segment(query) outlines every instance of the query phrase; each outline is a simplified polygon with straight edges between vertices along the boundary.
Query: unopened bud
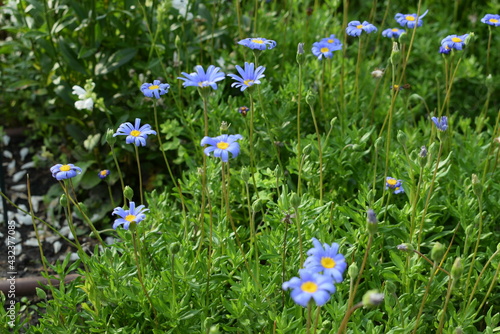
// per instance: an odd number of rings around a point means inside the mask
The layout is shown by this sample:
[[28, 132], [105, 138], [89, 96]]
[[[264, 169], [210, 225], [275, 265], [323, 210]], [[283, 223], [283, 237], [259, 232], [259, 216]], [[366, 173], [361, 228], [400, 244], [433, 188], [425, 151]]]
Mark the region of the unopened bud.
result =
[[357, 276], [359, 272], [359, 269], [356, 263], [351, 263], [353, 264], [349, 265], [348, 272], [348, 274], [351, 279], [352, 280], [356, 279]]
[[127, 198], [130, 202], [133, 199], [134, 193], [133, 189], [131, 187], [127, 186], [126, 185], [123, 191], [123, 193], [126, 199]]
[[117, 139], [117, 138], [113, 136], [114, 134], [114, 133], [113, 129], [107, 129], [106, 136], [106, 140], [109, 145], [112, 146], [114, 145]]
[[427, 157], [428, 152], [426, 147], [425, 145], [421, 147], [421, 150], [419, 154], [419, 157], [423, 159]]
[[404, 131], [398, 130], [397, 137], [398, 142], [402, 145], [404, 146], [406, 143], [407, 140], [407, 136]]
[[398, 250], [406, 252], [411, 252], [415, 249], [414, 248], [411, 244], [405, 243], [398, 245], [397, 248]]
[[169, 249], [171, 255], [177, 254], [179, 252], [180, 248], [180, 243], [178, 242], [172, 242], [174, 243], [170, 244]]
[[453, 333], [458, 334], [464, 334], [464, 332], [461, 326], [459, 326], [455, 328], [455, 332]]
[[460, 257], [457, 257], [454, 262], [451, 271], [451, 276], [454, 280], [458, 281], [463, 272], [463, 267], [462, 262]]
[[220, 126], [220, 130], [222, 133], [227, 132], [231, 124], [229, 124], [225, 121], [222, 121]]
[[373, 209], [368, 209], [367, 212], [367, 229], [370, 234], [373, 235], [377, 232], [378, 225], [378, 221], [376, 215], [376, 214]]
[[441, 243], [437, 242], [436, 242], [433, 247], [431, 251], [431, 255], [430, 256], [433, 261], [437, 263], [440, 262], [443, 257], [445, 252], [445, 248]]
[[299, 196], [295, 193], [291, 193], [293, 194], [290, 197], [290, 204], [296, 209], [300, 206], [301, 202], [301, 200]]
[[254, 201], [252, 205], [252, 210], [255, 212], [257, 212], [261, 210], [262, 208], [262, 200], [260, 199], [258, 199]]
[[60, 201], [59, 202], [61, 206], [66, 207], [68, 204], [68, 202], [66, 194], [62, 194], [60, 197]]
[[393, 42], [393, 46], [392, 51], [390, 56], [390, 60], [392, 64], [397, 64], [399, 61], [401, 56], [398, 43], [397, 42]]
[[365, 307], [372, 307], [380, 305], [383, 301], [384, 299], [384, 295], [383, 293], [379, 293], [378, 290], [368, 290], [364, 295], [362, 299], [363, 305]]
[[482, 186], [480, 181], [477, 175], [476, 174], [472, 174], [472, 185], [474, 193], [479, 197], [482, 193]]
[[248, 168], [244, 167], [241, 170], [241, 176], [242, 180], [246, 183], [248, 183], [248, 182], [250, 178], [250, 174], [248, 170]]

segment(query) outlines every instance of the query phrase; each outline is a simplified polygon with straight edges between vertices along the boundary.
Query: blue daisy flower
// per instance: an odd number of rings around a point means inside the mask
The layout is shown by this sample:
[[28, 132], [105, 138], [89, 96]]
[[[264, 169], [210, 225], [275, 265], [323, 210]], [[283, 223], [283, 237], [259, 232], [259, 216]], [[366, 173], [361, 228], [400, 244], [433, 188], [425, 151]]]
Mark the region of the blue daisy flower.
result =
[[399, 38], [401, 34], [405, 33], [405, 30], [396, 28], [392, 28], [387, 29], [382, 32], [382, 36], [390, 38], [395, 38], [395, 39]]
[[110, 173], [110, 171], [108, 170], [102, 170], [98, 173], [98, 177], [102, 179], [106, 178]]
[[239, 41], [238, 44], [248, 47], [252, 49], [265, 50], [266, 48], [269, 49], [273, 49], [277, 44], [276, 42], [272, 40], [268, 40], [264, 38], [247, 38]]
[[427, 9], [423, 14], [417, 17], [417, 14], [403, 14], [399, 13], [395, 15], [395, 20], [403, 27], [407, 27], [410, 29], [414, 28], [416, 23], [418, 27], [422, 26], [423, 22], [421, 19], [427, 15], [428, 11]]
[[306, 269], [302, 269], [298, 271], [300, 277], [293, 277], [290, 281], [284, 282], [282, 286], [283, 290], [292, 289], [291, 296], [295, 303], [306, 308], [312, 297], [318, 306], [322, 306], [330, 299], [330, 295], [335, 293], [336, 289], [330, 276], [319, 274]]
[[448, 127], [448, 121], [447, 116], [443, 116], [439, 118], [435, 117], [432, 117], [431, 119], [434, 123], [439, 131], [446, 131]]
[[182, 72], [181, 74], [186, 77], [178, 77], [178, 79], [183, 80], [183, 86], [186, 87], [190, 86], [194, 86], [202, 88], [210, 86], [215, 90], [218, 88], [216, 82], [223, 80], [225, 76], [224, 72], [219, 72], [220, 68], [213, 65], [209, 66], [206, 72], [201, 65], [194, 66], [196, 72], [189, 74]]
[[404, 189], [402, 185], [402, 180], [398, 180], [394, 178], [390, 177], [386, 177], [386, 185], [385, 189], [393, 189], [394, 191], [393, 193], [395, 194], [404, 193]]
[[204, 149], [204, 153], [208, 156], [210, 156], [210, 153], [213, 152], [214, 157], [221, 158], [223, 162], [227, 162], [229, 158], [229, 153], [231, 153], [233, 158], [237, 157], [240, 152], [240, 145], [236, 141], [243, 138], [240, 134], [233, 135], [229, 135], [225, 134], [214, 138], [206, 136], [201, 141], [201, 146], [210, 145]]
[[74, 177], [82, 172], [81, 168], [78, 167], [72, 164], [57, 164], [50, 168], [53, 177], [57, 179], [59, 181], [65, 179], [73, 178]]
[[162, 84], [160, 80], [154, 80], [153, 83], [143, 83], [140, 88], [142, 92], [146, 97], [150, 97], [150, 98], [154, 97], [157, 99], [159, 99], [161, 95], [167, 94], [170, 87], [170, 85], [168, 84]]
[[126, 143], [128, 144], [133, 143], [137, 146], [146, 146], [146, 140], [148, 136], [152, 134], [156, 136], [156, 131], [152, 130], [150, 125], [146, 124], [142, 126], [140, 126], [141, 119], [137, 118], [135, 120], [135, 125], [129, 122], [124, 123], [120, 125], [113, 137], [120, 135], [126, 135]]
[[351, 36], [357, 37], [360, 36], [363, 31], [367, 33], [377, 32], [377, 28], [372, 24], [366, 21], [365, 20], [362, 24], [360, 21], [352, 21], [350, 22], [349, 22], [347, 27], [346, 29], [346, 33]]
[[254, 63], [250, 63], [245, 62], [244, 71], [240, 66], [236, 65], [235, 67], [240, 75], [232, 74], [227, 75], [238, 82], [232, 83], [231, 87], [240, 88], [242, 92], [247, 88], [251, 87], [255, 84], [261, 84], [260, 79], [266, 76], [263, 73], [266, 68], [261, 66], [254, 70]]
[[145, 212], [149, 211], [149, 209], [146, 209], [144, 205], [139, 205], [136, 209], [134, 201], [129, 201], [129, 210], [126, 210], [121, 207], [117, 207], [113, 210], [112, 215], [117, 215], [121, 217], [116, 219], [113, 225], [113, 229], [115, 229], [122, 224], [124, 229], [128, 230], [130, 225], [133, 222], [138, 223], [146, 218]]
[[333, 51], [341, 50], [342, 48], [342, 44], [331, 44], [327, 42], [314, 42], [312, 48], [312, 52], [320, 61], [323, 57], [326, 58], [332, 58], [333, 56]]
[[321, 39], [320, 42], [324, 42], [330, 44], [341, 44], [340, 40], [336, 38], [335, 34], [331, 34], [329, 37]]
[[452, 49], [461, 50], [463, 50], [463, 48], [466, 44], [465, 45], [466, 40], [469, 35], [470, 34], [465, 34], [460, 36], [456, 35], [450, 35], [445, 38], [441, 41], [441, 45], [443, 46], [447, 46]]
[[500, 15], [496, 14], [487, 14], [481, 19], [481, 23], [482, 22], [489, 25], [497, 27], [500, 26]]
[[441, 45], [439, 49], [439, 52], [442, 54], [449, 54], [451, 52], [451, 48], [449, 46], [445, 45], [446, 46]]
[[304, 263], [304, 268], [318, 273], [323, 272], [324, 275], [331, 276], [335, 283], [339, 283], [343, 281], [343, 274], [347, 267], [344, 255], [338, 253], [339, 244], [333, 242], [331, 246], [327, 244], [322, 245], [315, 237], [312, 240], [314, 247], [307, 252], [308, 257]]

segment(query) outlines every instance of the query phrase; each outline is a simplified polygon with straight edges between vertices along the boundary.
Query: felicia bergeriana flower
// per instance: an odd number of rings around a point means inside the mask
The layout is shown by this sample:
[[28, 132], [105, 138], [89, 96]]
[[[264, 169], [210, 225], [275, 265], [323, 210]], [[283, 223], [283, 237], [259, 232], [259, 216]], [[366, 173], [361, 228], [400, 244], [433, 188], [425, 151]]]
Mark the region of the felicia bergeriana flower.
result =
[[327, 244], [322, 245], [315, 237], [312, 240], [314, 247], [307, 252], [308, 257], [304, 263], [304, 268], [305, 268], [313, 272], [323, 272], [324, 275], [331, 276], [335, 283], [339, 283], [343, 281], [343, 274], [347, 266], [344, 255], [338, 253], [339, 244], [333, 242], [331, 246]]
[[213, 152], [214, 157], [221, 158], [223, 162], [227, 162], [229, 158], [229, 152], [232, 154], [233, 158], [237, 157], [240, 152], [240, 146], [236, 141], [243, 138], [240, 134], [233, 135], [229, 135], [225, 134], [220, 136], [212, 138], [207, 136], [202, 139], [200, 144], [203, 146], [208, 144], [209, 146], [204, 149], [204, 153], [208, 156], [210, 156], [210, 153]]
[[461, 50], [462, 50], [465, 45], [465, 42], [469, 34], [465, 34], [460, 36], [456, 35], [452, 35], [448, 36], [441, 41], [441, 45], [445, 47], [447, 46], [452, 49]]
[[194, 66], [196, 72], [189, 74], [182, 72], [181, 74], [186, 77], [177, 77], [181, 80], [184, 80], [183, 87], [194, 86], [202, 88], [210, 86], [215, 90], [218, 88], [216, 82], [223, 80], [226, 73], [220, 72], [220, 68], [213, 65], [209, 66], [206, 73], [201, 65]]
[[401, 34], [405, 33], [405, 31], [404, 29], [394, 28], [390, 28], [388, 29], [387, 29], [382, 32], [382, 36], [390, 38], [395, 38], [395, 39], [399, 38]]
[[496, 14], [487, 14], [481, 19], [481, 23], [482, 22], [489, 25], [498, 27], [499, 25], [500, 27], [500, 15]]
[[422, 26], [423, 22], [421, 19], [428, 13], [427, 9], [423, 14], [417, 17], [417, 14], [403, 14], [399, 13], [395, 15], [395, 20], [403, 27], [407, 27], [410, 29], [414, 28], [416, 23], [418, 27]]
[[289, 281], [283, 283], [282, 288], [285, 290], [292, 289], [291, 296], [295, 303], [306, 308], [312, 297], [318, 306], [324, 305], [329, 299], [331, 294], [333, 294], [336, 290], [331, 277], [326, 275], [319, 274], [306, 269], [300, 269], [299, 274], [300, 278], [294, 277]]
[[116, 219], [113, 225], [113, 229], [116, 229], [118, 226], [123, 224], [123, 228], [127, 230], [132, 222], [138, 223], [146, 218], [145, 212], [149, 211], [149, 209], [146, 209], [144, 205], [141, 205], [136, 208], [135, 206], [135, 202], [129, 201], [129, 210], [126, 210], [121, 207], [117, 207], [113, 210], [112, 215], [117, 215], [121, 217]]
[[249, 110], [249, 108], [245, 106], [240, 107], [238, 108], [238, 112], [243, 116], [246, 117], [247, 114]]
[[326, 58], [332, 58], [333, 56], [333, 51], [337, 51], [342, 49], [342, 44], [331, 44], [327, 42], [314, 42], [312, 48], [312, 52], [320, 61], [323, 57]]
[[236, 65], [235, 67], [240, 75], [232, 74], [227, 75], [237, 81], [237, 82], [232, 83], [231, 87], [240, 88], [242, 92], [247, 88], [252, 86], [255, 84], [259, 84], [261, 83], [259, 79], [265, 77], [263, 73], [266, 68], [261, 66], [254, 70], [254, 63], [249, 63], [245, 62], [244, 71], [240, 66]]
[[247, 38], [239, 41], [238, 44], [248, 47], [252, 49], [265, 50], [266, 48], [269, 49], [273, 49], [277, 44], [276, 42], [272, 40], [268, 40], [264, 38]]
[[319, 41], [321, 42], [325, 42], [329, 44], [341, 44], [339, 39], [336, 38], [335, 34], [331, 34], [330, 37], [324, 38]]
[[133, 143], [137, 146], [146, 146], [146, 140], [148, 135], [152, 134], [156, 135], [156, 131], [152, 130], [150, 125], [146, 124], [142, 126], [140, 126], [141, 119], [137, 118], [135, 120], [135, 125], [129, 122], [124, 123], [120, 125], [113, 137], [120, 135], [126, 135], [126, 143], [128, 144]]
[[448, 121], [447, 116], [443, 116], [438, 119], [437, 117], [432, 117], [431, 119], [434, 123], [439, 131], [446, 131], [448, 127]]
[[372, 24], [366, 21], [365, 20], [362, 24], [360, 21], [352, 21], [350, 22], [349, 22], [347, 27], [346, 29], [346, 33], [351, 36], [357, 37], [360, 36], [363, 31], [367, 33], [377, 32], [377, 28]]
[[439, 53], [444, 54], [449, 54], [451, 52], [451, 48], [447, 45], [441, 45], [439, 49]]
[[157, 99], [159, 99], [161, 95], [167, 94], [170, 87], [170, 85], [168, 84], [162, 84], [160, 80], [154, 80], [153, 83], [143, 83], [140, 88], [142, 92], [146, 97], [150, 97], [150, 98], [154, 97]]
[[98, 173], [98, 177], [102, 179], [106, 178], [110, 173], [110, 171], [108, 170], [102, 170]]
[[390, 189], [394, 189], [394, 194], [404, 193], [404, 189], [402, 185], [402, 180], [398, 180], [394, 178], [390, 177], [386, 177], [386, 190], [390, 188]]
[[65, 179], [73, 178], [74, 177], [82, 172], [81, 168], [77, 167], [72, 164], [57, 164], [50, 168], [53, 177], [57, 179], [59, 181]]

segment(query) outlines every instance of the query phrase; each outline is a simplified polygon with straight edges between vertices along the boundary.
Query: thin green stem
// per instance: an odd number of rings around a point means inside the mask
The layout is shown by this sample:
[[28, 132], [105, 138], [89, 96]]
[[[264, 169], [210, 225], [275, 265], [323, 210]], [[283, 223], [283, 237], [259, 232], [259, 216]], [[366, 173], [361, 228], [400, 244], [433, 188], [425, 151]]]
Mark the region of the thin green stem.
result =
[[250, 158], [251, 172], [252, 180], [257, 198], [259, 198], [256, 180], [255, 177], [256, 170], [255, 166], [254, 147], [253, 139], [254, 125], [254, 101], [253, 96], [250, 92], [249, 97], [250, 95], [250, 106], [249, 135], [249, 146]]
[[490, 25], [488, 25], [489, 34], [487, 50], [486, 68], [487, 74], [490, 74], [490, 53], [492, 37], [492, 30]]
[[436, 271], [437, 264], [434, 262], [433, 268], [427, 285], [426, 284], [426, 289], [424, 294], [422, 300], [417, 317], [415, 323], [415, 327], [412, 333], [415, 334], [418, 328], [420, 318], [422, 314], [425, 303], [430, 290], [430, 287], [435, 275]]
[[117, 159], [116, 155], [114, 151], [114, 145], [110, 144], [111, 154], [112, 152], [113, 159], [115, 163], [121, 184], [122, 190], [123, 202], [124, 206], [126, 202], [126, 198], [124, 194], [124, 190], [125, 188], [122, 173]]
[[451, 293], [455, 284], [455, 280], [451, 278], [450, 277], [448, 284], [448, 286], [446, 296], [443, 307], [439, 323], [438, 329], [436, 333], [441, 334], [443, 329], [445, 316], [446, 314], [446, 310], [450, 299]]
[[361, 34], [358, 38], [358, 51], [356, 67], [355, 78], [355, 95], [356, 107], [358, 111], [360, 109], [359, 102], [359, 76], [361, 64], [361, 57], [362, 42], [362, 38]]
[[307, 306], [307, 311], [306, 328], [306, 333], [309, 334], [310, 334], [311, 324], [312, 312], [312, 308], [313, 302], [311, 298]]
[[481, 304], [477, 310], [477, 312], [480, 312], [488, 299], [489, 296], [498, 279], [500, 270], [500, 261], [497, 266], [496, 270], [493, 276], [492, 275], [492, 280], [490, 284], [489, 288]]
[[299, 69], [298, 78], [298, 91], [297, 114], [297, 154], [298, 174], [297, 189], [297, 193], [300, 198], [301, 194], [301, 190], [302, 164], [301, 155], [302, 157], [301, 142], [301, 135], [300, 118], [301, 110], [302, 88], [302, 67], [300, 62], [298, 62]]
[[300, 264], [298, 268], [302, 268], [304, 263], [303, 241], [302, 237], [301, 226], [301, 222], [299, 213], [298, 208], [294, 208], [295, 218], [299, 243]]
[[353, 314], [355, 310], [363, 306], [363, 302], [360, 302], [348, 309], [341, 323], [337, 332], [337, 334], [343, 334], [347, 326], [349, 318]]
[[471, 303], [479, 283], [481, 282], [481, 279], [487, 268], [492, 261], [494, 257], [498, 254], [499, 254], [500, 250], [496, 249], [498, 250], [489, 258], [487, 262], [484, 266], [478, 277], [477, 276], [476, 282], [472, 290], [468, 301], [465, 309], [468, 309]]
[[478, 202], [479, 210], [479, 226], [477, 234], [476, 242], [471, 262], [466, 281], [465, 290], [464, 296], [467, 296], [470, 282], [470, 280], [474, 266], [481, 237], [483, 225], [483, 216], [482, 201], [481, 194], [476, 194]]
[[139, 182], [140, 193], [140, 197], [141, 205], [144, 204], [143, 196], [143, 192], [142, 175], [140, 163], [140, 160], [139, 155], [138, 148], [135, 144], [134, 146], [135, 152], [138, 170]]
[[314, 329], [314, 330], [313, 334], [316, 334], [317, 332], [320, 315], [320, 312], [321, 306], [317, 306], [316, 311], [316, 315], [313, 327]]
[[319, 162], [320, 186], [319, 184], [320, 198], [320, 206], [322, 206], [323, 202], [323, 157], [322, 150], [321, 137], [319, 131], [319, 129], [312, 104], [306, 101], [310, 108], [311, 113], [316, 133], [317, 140], [318, 144]]

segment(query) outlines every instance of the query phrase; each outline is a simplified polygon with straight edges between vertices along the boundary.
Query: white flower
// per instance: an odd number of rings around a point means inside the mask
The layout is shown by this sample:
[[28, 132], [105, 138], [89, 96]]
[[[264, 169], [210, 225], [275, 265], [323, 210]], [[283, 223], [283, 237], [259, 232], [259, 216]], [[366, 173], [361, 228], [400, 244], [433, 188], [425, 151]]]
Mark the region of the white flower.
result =
[[92, 110], [93, 108], [94, 102], [92, 98], [86, 98], [88, 99], [76, 101], [75, 103], [75, 107], [79, 110], [87, 109], [88, 110]]
[[77, 85], [75, 85], [71, 88], [73, 89], [72, 94], [77, 95], [79, 100], [75, 102], [75, 106], [78, 110], [82, 110], [84, 109], [89, 110], [93, 110], [94, 103], [94, 99], [93, 98], [95, 94], [94, 95], [92, 91], [95, 84], [87, 82], [88, 83], [84, 86], [88, 89], [87, 90]]

